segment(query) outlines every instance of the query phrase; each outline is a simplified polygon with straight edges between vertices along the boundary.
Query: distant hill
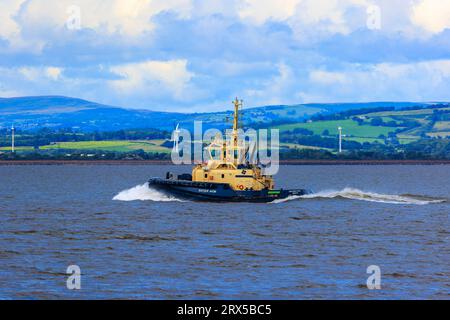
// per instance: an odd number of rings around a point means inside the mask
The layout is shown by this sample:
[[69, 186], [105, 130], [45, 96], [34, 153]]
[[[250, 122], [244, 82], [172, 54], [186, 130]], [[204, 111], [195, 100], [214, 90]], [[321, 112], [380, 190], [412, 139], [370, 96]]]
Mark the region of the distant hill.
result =
[[[153, 128], [164, 130], [171, 130], [177, 122], [184, 128], [191, 129], [195, 120], [202, 120], [205, 128], [214, 127], [221, 129], [229, 126], [225, 119], [231, 115], [231, 111], [204, 113], [180, 113], [130, 109], [106, 105], [75, 98], [59, 96], [38, 96], [35, 97], [0, 98], [0, 129], [10, 127], [13, 122], [16, 127], [25, 130], [33, 130], [45, 127], [56, 129], [63, 128], [70, 128], [86, 132], [93, 131], [113, 131], [122, 129]], [[358, 108], [369, 108], [375, 106], [390, 106], [399, 107], [415, 106], [419, 104], [412, 102], [378, 102], [374, 103], [309, 104], [268, 106], [249, 108], [244, 108], [243, 119], [244, 124], [255, 124], [264, 125], [299, 122], [319, 113], [325, 114]]]
[[132, 128], [151, 127], [159, 128], [165, 125], [172, 126], [172, 122], [183, 118], [183, 114], [163, 112], [155, 112], [143, 110], [133, 110], [110, 106], [75, 98], [56, 96], [41, 96], [35, 97], [4, 98], [0, 99], [0, 127], [9, 127], [13, 122], [16, 127], [27, 130], [39, 129], [43, 127], [54, 128], [69, 128], [78, 129], [82, 131], [107, 131]]
[[[88, 157], [92, 159], [168, 159], [171, 148], [170, 133], [176, 123], [180, 123], [182, 128], [192, 129], [194, 121], [202, 120], [204, 129], [211, 127], [219, 129], [229, 128], [231, 124], [226, 118], [231, 118], [231, 111], [207, 113], [174, 113], [127, 109], [104, 105], [79, 99], [63, 97], [24, 97], [22, 98], [0, 99], [0, 159], [11, 159], [15, 157], [11, 152], [11, 134], [9, 128], [12, 122], [18, 128], [15, 141], [17, 156], [29, 159], [84, 159]], [[450, 103], [376, 102], [372, 103], [321, 104], [265, 106], [243, 109], [243, 123], [254, 128], [280, 128], [281, 155], [282, 159], [329, 159], [342, 156], [356, 159], [450, 159]], [[343, 154], [337, 154], [339, 126], [343, 131]], [[58, 129], [72, 128], [74, 132], [63, 130], [52, 130], [34, 131], [41, 128]]]
[[[166, 130], [172, 130], [175, 123], [180, 123], [182, 127], [191, 129], [195, 120], [202, 120], [205, 127], [216, 127], [220, 129], [229, 126], [225, 119], [231, 115], [231, 111], [204, 113], [180, 113], [130, 109], [100, 104], [80, 99], [58, 96], [40, 96], [37, 97], [0, 98], [0, 128], [9, 128], [13, 122], [16, 127], [26, 130], [31, 130], [46, 127], [55, 129], [62, 128], [71, 128], [83, 131], [113, 131], [122, 129], [145, 128], [154, 128]], [[317, 113], [326, 111], [317, 106], [269, 106], [246, 109], [243, 116], [244, 123], [256, 122], [263, 123], [271, 123], [275, 121], [299, 121]]]
[[104, 105], [80, 99], [60, 96], [39, 96], [35, 97], [0, 98], [0, 115], [17, 114], [43, 114], [60, 113], [103, 108], [109, 108], [109, 106]]
[[271, 126], [280, 130], [281, 134], [280, 138], [282, 142], [288, 142], [288, 147], [297, 148], [304, 146], [334, 149], [337, 145], [338, 128], [342, 127], [346, 147], [360, 150], [364, 148], [364, 143], [376, 143], [380, 145], [390, 146], [400, 150], [402, 145], [422, 140], [445, 139], [450, 138], [450, 103], [437, 103], [423, 106], [393, 108], [392, 106], [384, 107], [359, 108], [336, 113], [314, 115], [306, 122], [291, 123]]

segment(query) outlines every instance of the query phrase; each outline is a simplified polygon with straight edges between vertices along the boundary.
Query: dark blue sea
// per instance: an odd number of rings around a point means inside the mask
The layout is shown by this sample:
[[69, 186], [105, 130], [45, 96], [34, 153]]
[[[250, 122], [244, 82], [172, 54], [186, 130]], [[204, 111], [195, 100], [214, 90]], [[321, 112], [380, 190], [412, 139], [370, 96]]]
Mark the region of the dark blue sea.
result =
[[[450, 251], [449, 228], [450, 166], [283, 166], [276, 178], [278, 187], [312, 189], [314, 194], [277, 203], [261, 204], [223, 204], [187, 202], [167, 197], [149, 189], [145, 182], [152, 176], [164, 176], [166, 171], [189, 172], [189, 167], [156, 166], [90, 166], [66, 165], [62, 166], [0, 166], [0, 299], [9, 299], [303, 299], [450, 299]], [[69, 290], [65, 284], [69, 276], [66, 272], [69, 265], [78, 265], [81, 271], [81, 290]], [[379, 266], [381, 289], [369, 290], [366, 283], [368, 277], [367, 266]]]

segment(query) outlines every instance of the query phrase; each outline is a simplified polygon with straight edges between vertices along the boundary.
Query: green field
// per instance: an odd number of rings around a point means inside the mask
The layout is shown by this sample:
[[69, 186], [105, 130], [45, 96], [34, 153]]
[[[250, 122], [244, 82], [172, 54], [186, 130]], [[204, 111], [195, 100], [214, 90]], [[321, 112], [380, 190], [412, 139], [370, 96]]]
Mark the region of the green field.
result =
[[347, 139], [362, 142], [373, 142], [374, 140], [378, 140], [379, 135], [383, 134], [383, 135], [387, 136], [389, 132], [394, 132], [396, 128], [365, 125], [360, 125], [355, 121], [348, 119], [346, 120], [318, 121], [309, 123], [301, 123], [281, 125], [274, 127], [279, 129], [281, 131], [292, 130], [296, 128], [303, 128], [311, 131], [318, 135], [322, 135], [324, 130], [328, 130], [330, 135], [338, 135], [338, 127], [343, 127], [343, 133]]
[[[343, 128], [344, 139], [362, 143], [367, 142], [371, 143], [375, 142], [384, 143], [384, 140], [377, 138], [381, 135], [388, 136], [389, 133], [394, 132], [398, 129], [404, 129], [401, 125], [402, 122], [410, 123], [415, 122], [419, 123], [419, 126], [413, 127], [398, 134], [397, 137], [400, 144], [407, 144], [419, 140], [424, 134], [430, 137], [439, 137], [444, 138], [449, 136], [450, 128], [450, 121], [437, 121], [431, 130], [430, 126], [434, 124], [431, 121], [433, 113], [436, 109], [430, 108], [426, 109], [412, 110], [375, 112], [358, 115], [363, 121], [363, 125], [358, 125], [358, 123], [349, 118], [344, 120], [332, 120], [316, 121], [309, 123], [299, 123], [282, 125], [275, 127], [281, 130], [292, 130], [296, 128], [302, 128], [307, 129], [318, 135], [323, 135], [324, 130], [329, 130], [329, 136], [335, 136], [339, 133], [337, 129], [339, 126]], [[397, 123], [398, 127], [378, 126], [374, 126], [370, 125], [372, 118], [381, 118], [385, 124], [394, 120]], [[450, 110], [450, 108], [439, 108], [440, 111]]]
[[[32, 151], [33, 149], [33, 147], [27, 146], [17, 146], [16, 148], [15, 146], [15, 151], [21, 152], [19, 151]], [[0, 147], [0, 151], [11, 151], [11, 146], [6, 146], [8, 147]]]
[[446, 131], [446, 132], [450, 131], [450, 122], [448, 121], [440, 121], [436, 122], [433, 128], [433, 130], [438, 131]]
[[280, 143], [281, 148], [282, 147], [285, 147], [291, 149], [302, 149], [319, 150], [329, 150], [331, 151], [333, 149], [323, 148], [324, 147], [309, 146], [292, 143]]
[[[128, 152], [138, 150], [143, 150], [150, 153], [170, 153], [170, 149], [160, 145], [165, 141], [163, 140], [135, 141], [121, 140], [112, 140], [110, 141], [90, 141], [68, 142], [59, 142], [54, 144], [42, 146], [38, 149], [43, 150], [77, 150], [81, 151], [98, 150], [114, 152]], [[16, 147], [16, 151], [32, 151], [34, 147], [28, 146]], [[0, 150], [5, 151], [10, 151], [11, 147], [2, 147]]]
[[440, 132], [431, 132], [427, 134], [427, 136], [437, 138], [446, 138], [450, 137], [450, 131], [444, 131]]
[[41, 147], [42, 150], [55, 149], [83, 150], [98, 150], [118, 152], [122, 152], [133, 151], [141, 149], [147, 152], [152, 152], [169, 153], [170, 149], [163, 147], [156, 141], [129, 141], [114, 140], [110, 141], [92, 141], [70, 142], [63, 142]]
[[[347, 118], [342, 120], [330, 120], [290, 123], [270, 127], [281, 130], [282, 147], [286, 148], [309, 149], [327, 149], [315, 145], [321, 145], [332, 146], [330, 138], [336, 140], [336, 148], [337, 143], [338, 127], [342, 127], [344, 141], [352, 141], [360, 143], [377, 143], [391, 145], [396, 145], [396, 139], [390, 140], [380, 139], [381, 134], [387, 137], [398, 130], [396, 136], [400, 145], [408, 144], [419, 140], [426, 136], [445, 138], [450, 137], [450, 126], [449, 115], [442, 112], [450, 108], [439, 108], [437, 113], [436, 108], [413, 110], [371, 112], [355, 116], [339, 115]], [[166, 140], [143, 140], [118, 140], [63, 142], [55, 142], [38, 148], [43, 151], [50, 151], [61, 150], [68, 153], [82, 152], [86, 153], [98, 151], [103, 152], [132, 152], [138, 150], [142, 150], [148, 153], [170, 153], [171, 149], [161, 146]], [[300, 139], [299, 135], [286, 133], [298, 128], [306, 129], [323, 138], [328, 143], [322, 143], [320, 138], [310, 136], [311, 140]], [[281, 110], [274, 108], [270, 109], [270, 113], [282, 115], [284, 117], [297, 115], [295, 107]], [[263, 122], [267, 120], [267, 113], [256, 114], [260, 111], [250, 109], [251, 117]], [[25, 153], [31, 152], [35, 149], [31, 146], [18, 146], [15, 151]], [[376, 118], [381, 118], [384, 124], [377, 126], [371, 125], [371, 121]], [[23, 140], [22, 144], [32, 144], [32, 139], [26, 140], [27, 136], [23, 137], [19, 134], [15, 137]], [[0, 152], [7, 152], [11, 150], [10, 146], [0, 147]], [[6, 137], [2, 142], [2, 146], [8, 144], [10, 138]], [[394, 121], [397, 126], [387, 126], [386, 123]], [[360, 124], [351, 119], [358, 116]], [[326, 150], [334, 152], [335, 148]], [[222, 112], [219, 117], [226, 116]], [[310, 144], [314, 146], [307, 146], [302, 144]], [[284, 143], [288, 141], [298, 143]], [[325, 129], [329, 132], [324, 135]], [[139, 136], [134, 139], [139, 139], [143, 136]], [[53, 141], [51, 138], [44, 141]]]
[[[422, 117], [433, 113], [433, 109], [417, 109], [419, 110], [414, 110], [394, 111], [388, 111], [369, 113], [365, 115], [369, 117], [399, 116], [413, 117], [420, 116]], [[447, 110], [447, 108], [443, 108], [439, 110]]]

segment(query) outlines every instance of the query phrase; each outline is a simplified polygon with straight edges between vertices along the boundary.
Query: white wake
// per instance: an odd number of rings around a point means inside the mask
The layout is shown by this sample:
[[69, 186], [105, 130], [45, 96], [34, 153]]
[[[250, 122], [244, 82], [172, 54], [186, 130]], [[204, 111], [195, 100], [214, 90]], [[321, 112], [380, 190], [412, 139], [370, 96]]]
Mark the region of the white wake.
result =
[[301, 196], [291, 196], [287, 198], [273, 201], [272, 203], [280, 203], [300, 199], [315, 199], [326, 198], [330, 199], [335, 198], [343, 198], [355, 200], [393, 204], [425, 205], [435, 203], [441, 203], [447, 201], [444, 199], [436, 199], [422, 196], [406, 195], [397, 195], [383, 194], [372, 192], [367, 192], [353, 188], [345, 188], [338, 191], [334, 190], [318, 192]]
[[[348, 199], [382, 203], [395, 204], [424, 205], [436, 203], [441, 203], [447, 201], [444, 199], [437, 199], [428, 197], [411, 195], [397, 195], [383, 194], [372, 192], [368, 192], [353, 188], [345, 188], [338, 191], [334, 190], [322, 191], [301, 196], [291, 196], [287, 198], [273, 201], [272, 203], [281, 203], [301, 199], [324, 199], [343, 198]], [[184, 201], [173, 196], [167, 195], [154, 189], [149, 187], [148, 182], [122, 191], [115, 196], [114, 196], [113, 200], [122, 201], [134, 201], [138, 200], [143, 201], [169, 202], [174, 201], [182, 202]]]
[[182, 200], [172, 196], [167, 195], [163, 193], [149, 187], [148, 183], [144, 183], [146, 184], [136, 186], [132, 188], [124, 190], [119, 193], [115, 196], [114, 196], [113, 200], [122, 201], [134, 201], [138, 200], [145, 201], [156, 201], [160, 202], [179, 201], [181, 202]]

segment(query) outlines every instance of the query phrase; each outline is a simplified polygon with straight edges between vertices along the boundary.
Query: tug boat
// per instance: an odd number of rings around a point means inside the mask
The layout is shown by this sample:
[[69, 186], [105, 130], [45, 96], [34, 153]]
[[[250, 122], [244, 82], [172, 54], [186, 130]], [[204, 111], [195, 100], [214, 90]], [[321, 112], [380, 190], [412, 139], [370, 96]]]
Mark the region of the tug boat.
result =
[[288, 190], [275, 188], [273, 176], [263, 174], [263, 170], [257, 164], [250, 164], [248, 160], [249, 148], [243, 146], [239, 141], [238, 131], [239, 127], [239, 110], [243, 103], [236, 98], [234, 102], [234, 115], [231, 142], [227, 144], [222, 138], [218, 137], [207, 147], [210, 159], [205, 163], [197, 164], [193, 169], [191, 174], [183, 174], [175, 176], [168, 171], [165, 178], [154, 177], [149, 180], [149, 187], [178, 198], [197, 201], [230, 202], [271, 202], [275, 200], [287, 198], [291, 196], [301, 196], [311, 192], [305, 189]]

